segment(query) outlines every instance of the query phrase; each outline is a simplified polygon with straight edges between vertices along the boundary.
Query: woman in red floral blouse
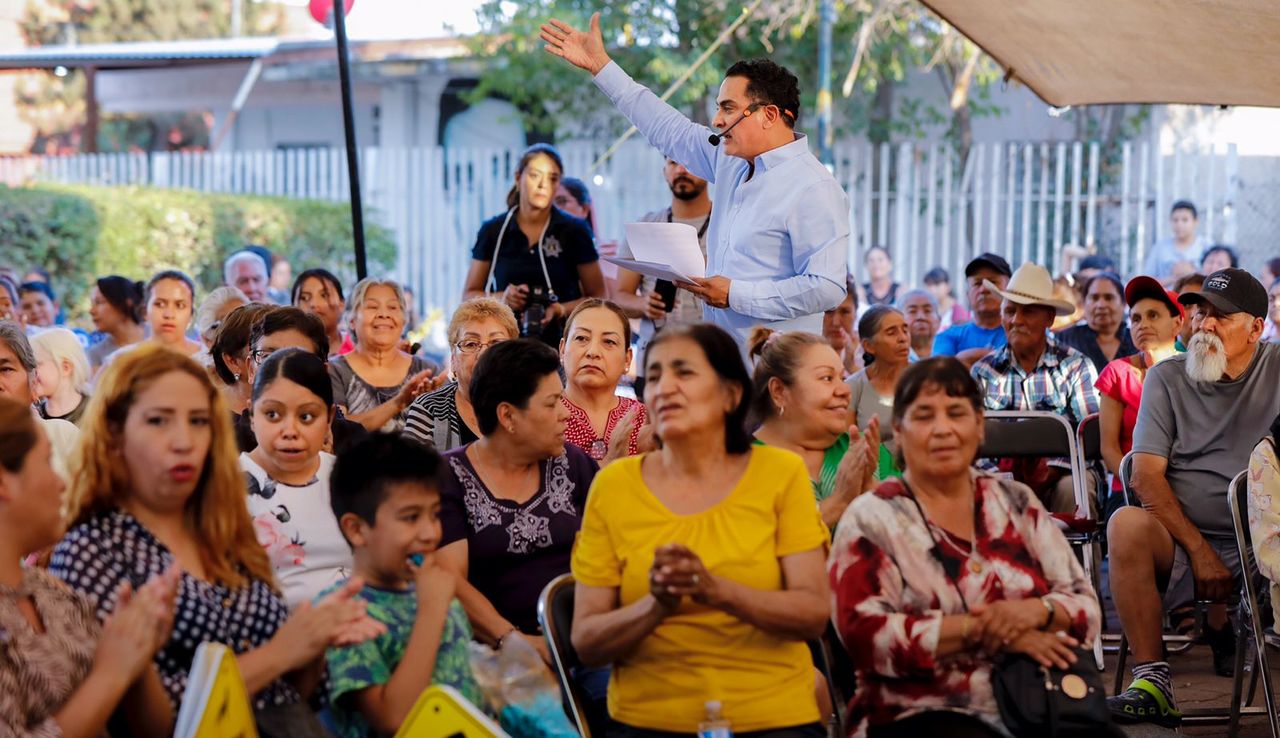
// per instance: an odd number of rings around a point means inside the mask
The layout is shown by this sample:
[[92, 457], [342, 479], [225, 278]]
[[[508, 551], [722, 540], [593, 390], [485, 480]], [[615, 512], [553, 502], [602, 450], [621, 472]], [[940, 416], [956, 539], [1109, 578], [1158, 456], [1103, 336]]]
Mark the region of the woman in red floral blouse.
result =
[[971, 467], [983, 434], [982, 400], [978, 387], [961, 363], [947, 356], [917, 362], [903, 374], [894, 396], [893, 427], [900, 444], [904, 475], [853, 501], [839, 523], [828, 566], [838, 631], [855, 664], [858, 688], [850, 704], [851, 736], [1006, 736], [991, 686], [992, 658], [1002, 652], [1025, 653], [1043, 664], [1064, 667], [1074, 659], [1073, 647], [1091, 643], [1100, 630], [1100, 604], [1066, 541], [1029, 488], [978, 472]]
[[632, 360], [630, 321], [616, 304], [597, 298], [589, 298], [582, 301], [568, 317], [560, 347], [560, 354], [566, 382], [562, 401], [570, 414], [565, 433], [566, 442], [576, 445], [598, 462], [618, 457], [634, 455], [640, 451], [640, 429], [648, 422], [644, 404], [635, 400], [618, 396], [615, 389]]

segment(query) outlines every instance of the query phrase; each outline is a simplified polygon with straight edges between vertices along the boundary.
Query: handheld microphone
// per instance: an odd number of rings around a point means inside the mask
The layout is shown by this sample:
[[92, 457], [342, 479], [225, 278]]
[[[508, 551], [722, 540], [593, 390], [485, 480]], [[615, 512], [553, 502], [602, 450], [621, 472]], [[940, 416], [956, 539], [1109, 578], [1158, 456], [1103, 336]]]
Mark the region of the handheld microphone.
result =
[[719, 133], [709, 135], [708, 140], [711, 145], [718, 146], [722, 140], [722, 137], [744, 120], [749, 117], [761, 107], [761, 103], [753, 103], [747, 107], [739, 118], [733, 123]]

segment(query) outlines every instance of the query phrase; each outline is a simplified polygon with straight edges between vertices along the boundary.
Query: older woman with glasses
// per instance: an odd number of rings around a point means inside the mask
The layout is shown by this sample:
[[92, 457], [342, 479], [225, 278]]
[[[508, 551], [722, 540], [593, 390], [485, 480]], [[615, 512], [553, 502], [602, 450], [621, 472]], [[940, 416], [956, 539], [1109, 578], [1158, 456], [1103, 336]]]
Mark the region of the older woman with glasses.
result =
[[412, 402], [406, 413], [404, 433], [415, 440], [433, 447], [442, 453], [477, 440], [480, 435], [478, 422], [469, 395], [472, 372], [481, 355], [492, 345], [519, 337], [519, 329], [514, 313], [506, 304], [494, 298], [480, 297], [463, 302], [452, 316], [447, 332], [452, 348], [450, 363], [451, 381], [438, 389], [420, 396]]
[[405, 327], [407, 302], [402, 286], [396, 281], [367, 278], [358, 282], [351, 295], [347, 309], [356, 347], [351, 353], [334, 358], [329, 365], [335, 403], [345, 408], [349, 417], [369, 430], [398, 431], [403, 427], [405, 411], [413, 399], [442, 385], [445, 378], [433, 379], [433, 372], [425, 360], [401, 350], [401, 338]]
[[250, 370], [250, 335], [254, 324], [276, 307], [259, 303], [248, 303], [232, 310], [222, 319], [214, 335], [210, 350], [214, 372], [221, 383], [220, 390], [234, 416], [249, 408], [252, 392], [252, 376]]

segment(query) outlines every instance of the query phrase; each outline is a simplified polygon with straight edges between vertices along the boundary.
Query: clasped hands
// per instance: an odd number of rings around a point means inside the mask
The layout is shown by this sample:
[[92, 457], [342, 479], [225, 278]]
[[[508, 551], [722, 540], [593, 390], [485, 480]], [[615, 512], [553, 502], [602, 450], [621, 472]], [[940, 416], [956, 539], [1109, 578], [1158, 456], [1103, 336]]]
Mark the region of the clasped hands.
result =
[[1038, 598], [1020, 600], [1000, 600], [995, 602], [975, 605], [965, 617], [969, 619], [965, 627], [965, 643], [989, 654], [1004, 652], [1025, 654], [1046, 667], [1068, 668], [1076, 659], [1074, 648], [1079, 646], [1079, 640], [1065, 633], [1042, 630], [1047, 617], [1046, 607]]
[[676, 610], [686, 596], [699, 603], [716, 606], [721, 585], [715, 576], [710, 574], [698, 555], [684, 545], [673, 543], [656, 548], [650, 572], [650, 592], [662, 607], [669, 612]]

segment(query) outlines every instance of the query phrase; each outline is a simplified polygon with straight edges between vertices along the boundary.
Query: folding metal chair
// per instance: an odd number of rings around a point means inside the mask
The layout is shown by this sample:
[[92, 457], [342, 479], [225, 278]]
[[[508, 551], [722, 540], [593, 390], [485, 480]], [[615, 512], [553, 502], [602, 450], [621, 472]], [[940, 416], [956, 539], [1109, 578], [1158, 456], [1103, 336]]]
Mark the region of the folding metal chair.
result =
[[1108, 497], [1109, 491], [1101, 442], [1100, 416], [1097, 412], [1084, 418], [1080, 423], [1077, 429], [1077, 447], [1081, 455], [1081, 465], [1086, 468], [1093, 467], [1095, 482], [1094, 494], [1098, 504], [1098, 510], [1102, 510], [1104, 500]]
[[[1264, 709], [1268, 718], [1271, 738], [1280, 738], [1280, 722], [1278, 718], [1267, 654], [1268, 647], [1280, 648], [1280, 638], [1272, 628], [1264, 628], [1259, 605], [1258, 582], [1254, 575], [1256, 568], [1247, 517], [1248, 505], [1247, 470], [1237, 475], [1228, 486], [1228, 495], [1243, 574], [1242, 598], [1240, 620], [1248, 619], [1247, 632], [1251, 634], [1255, 653], [1254, 668], [1250, 683], [1247, 705], [1252, 704], [1260, 671], [1263, 688]], [[1237, 676], [1233, 688], [1232, 707], [1229, 724], [1229, 734], [1236, 734], [1240, 714], [1257, 714], [1248, 708], [1241, 708], [1241, 669], [1248, 644], [1237, 641]]]
[[[985, 415], [984, 439], [978, 451], [978, 458], [1068, 458], [1070, 465], [1074, 498], [1078, 512], [1097, 523], [1086, 486], [1085, 467], [1082, 455], [1077, 445], [1077, 431], [1064, 417], [1054, 413], [1041, 411], [987, 411]], [[1098, 546], [1098, 533], [1096, 529], [1089, 532], [1065, 531], [1064, 535], [1070, 544], [1080, 551], [1080, 556], [1085, 574], [1096, 589], [1098, 580], [1094, 568], [1094, 556]], [[1095, 639], [1093, 647], [1099, 669], [1104, 667], [1101, 639]]]
[[564, 574], [550, 581], [540, 595], [537, 606], [537, 619], [543, 631], [570, 714], [582, 738], [592, 738], [593, 728], [600, 731], [599, 735], [604, 735], [603, 726], [591, 726], [584, 706], [588, 700], [572, 677], [572, 670], [581, 665], [570, 638], [574, 606], [575, 580], [571, 574]]
[[[1244, 677], [1245, 655], [1248, 645], [1245, 638], [1250, 634], [1244, 622], [1245, 613], [1242, 609], [1234, 624], [1236, 636], [1236, 655], [1233, 673], [1233, 693], [1231, 704], [1225, 708], [1210, 708], [1183, 710], [1183, 724], [1211, 724], [1230, 723], [1229, 734], [1234, 736], [1240, 715], [1262, 715], [1265, 709], [1251, 706], [1241, 707], [1240, 700]], [[1123, 681], [1128, 653], [1128, 638], [1122, 633], [1119, 646], [1119, 654], [1114, 685], [1114, 693], [1119, 694], [1123, 687]], [[1164, 634], [1163, 639], [1167, 652], [1180, 653], [1189, 649], [1195, 642], [1190, 636]], [[1123, 458], [1120, 466], [1121, 482], [1127, 501], [1132, 499], [1130, 483], [1132, 474], [1133, 454], [1129, 453]], [[1257, 610], [1244, 602], [1216, 601], [1197, 599], [1195, 604], [1199, 607], [1217, 604], [1233, 605], [1238, 604], [1253, 611]], [[1229, 501], [1234, 511], [1237, 504], [1233, 492], [1236, 483], [1244, 478], [1239, 474], [1228, 486]], [[1237, 547], [1241, 546], [1241, 529], [1238, 519], [1236, 525]], [[1251, 571], [1242, 554], [1242, 572]], [[1264, 678], [1268, 691], [1270, 679], [1269, 672]], [[1245, 585], [1251, 589], [1252, 585], [1246, 573]], [[1247, 540], [1247, 521], [1243, 532]], [[1241, 596], [1245, 594], [1246, 588], [1242, 585]], [[1254, 687], [1250, 686], [1250, 702]], [[1250, 550], [1249, 563], [1253, 559]]]

